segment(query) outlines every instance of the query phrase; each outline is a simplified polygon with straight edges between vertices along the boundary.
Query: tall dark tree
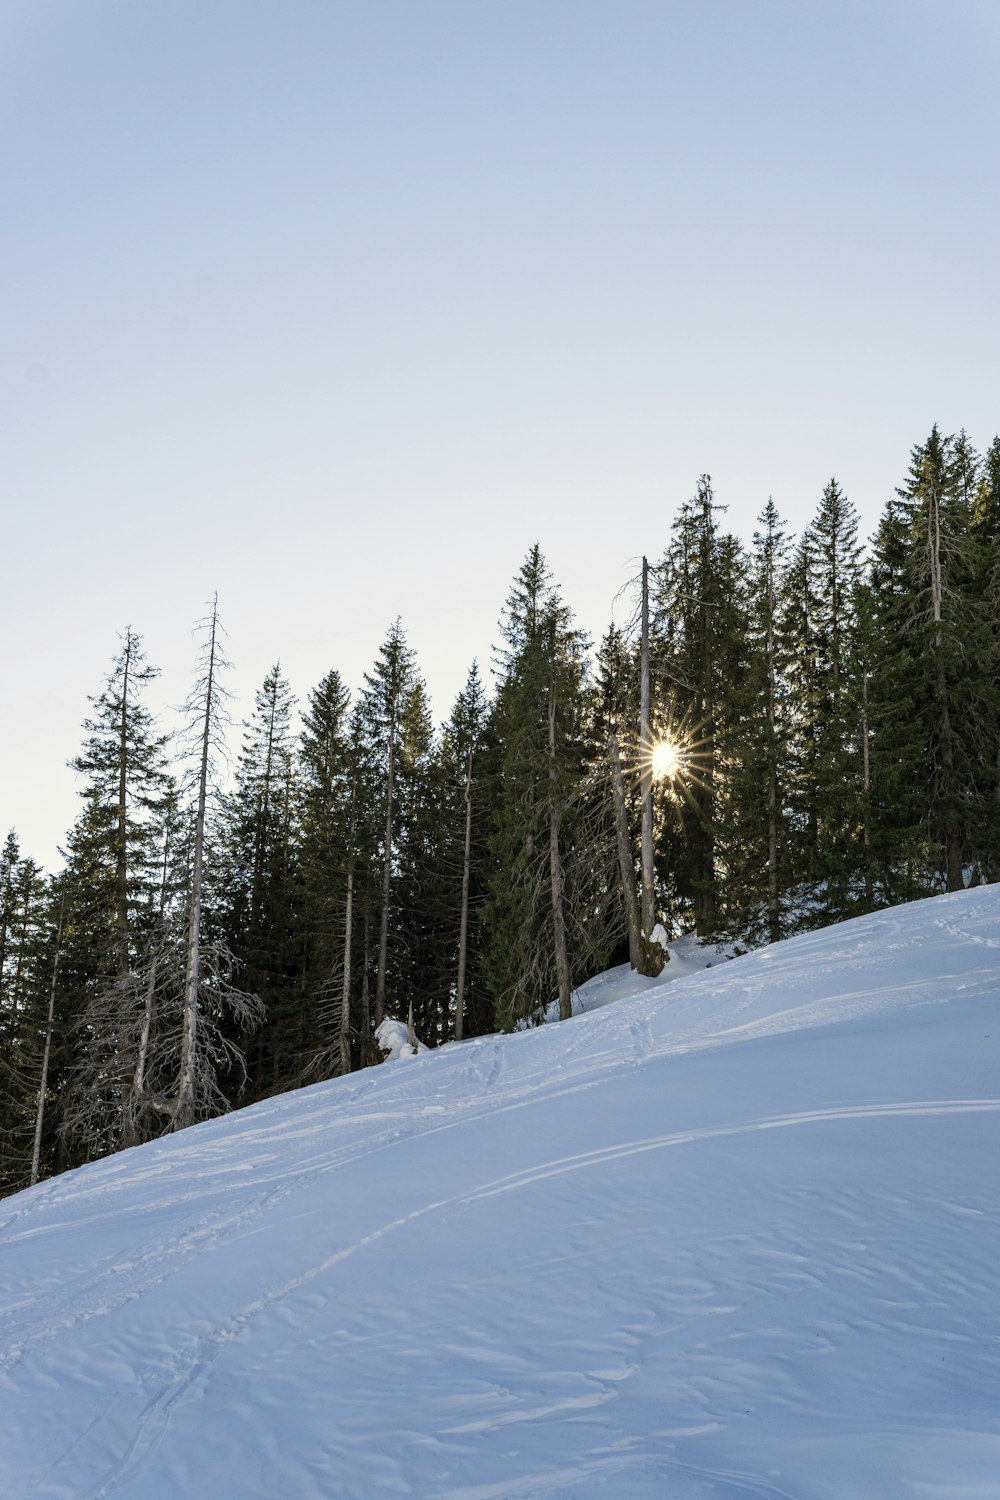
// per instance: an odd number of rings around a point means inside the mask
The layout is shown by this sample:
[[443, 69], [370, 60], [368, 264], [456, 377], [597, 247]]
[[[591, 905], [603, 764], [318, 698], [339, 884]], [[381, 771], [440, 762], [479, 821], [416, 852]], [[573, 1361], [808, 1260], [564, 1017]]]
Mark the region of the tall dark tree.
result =
[[[399, 618], [390, 629], [371, 674], [367, 674], [359, 706], [365, 779], [370, 801], [379, 807], [378, 828], [371, 831], [377, 842], [372, 863], [378, 866], [378, 892], [370, 904], [368, 923], [375, 922], [374, 975], [371, 1025], [376, 1031], [385, 1015], [391, 965], [398, 972], [402, 955], [398, 943], [390, 956], [400, 865], [400, 848], [409, 836], [408, 822], [416, 814], [421, 780], [430, 746], [425, 691]], [[393, 1007], [398, 1009], [403, 996], [392, 996]], [[369, 970], [372, 945], [369, 940], [369, 962], [365, 967]]]
[[450, 1028], [456, 1040], [488, 1029], [493, 1015], [482, 977], [483, 907], [488, 876], [487, 822], [490, 797], [489, 761], [487, 741], [488, 705], [478, 667], [474, 661], [443, 732], [439, 757], [441, 797], [440, 838], [437, 850], [437, 872], [440, 885], [442, 925], [444, 932], [442, 991], [454, 995]]
[[991, 718], [984, 661], [990, 662], [995, 649], [986, 601], [975, 594], [977, 566], [971, 537], [978, 464], [966, 441], [944, 437], [935, 425], [926, 442], [913, 449], [907, 482], [897, 491], [910, 529], [907, 566], [910, 589], [903, 625], [912, 643], [912, 699], [923, 743], [927, 775], [925, 783], [928, 827], [940, 862], [941, 878], [949, 891], [963, 888], [966, 859], [976, 847], [980, 812], [975, 793]]
[[330, 671], [310, 696], [299, 744], [298, 771], [299, 830], [298, 835], [300, 970], [303, 1035], [310, 1074], [323, 1077], [351, 1070], [351, 965], [355, 887], [357, 876], [358, 776], [351, 738], [350, 695], [337, 671]]
[[294, 829], [295, 791], [293, 782], [294, 752], [291, 719], [294, 700], [278, 663], [269, 671], [256, 695], [253, 713], [244, 723], [243, 744], [237, 764], [234, 789], [225, 800], [222, 859], [225, 943], [238, 964], [241, 986], [260, 999], [266, 1019], [251, 1041], [246, 1037], [250, 1098], [285, 1089], [302, 1072], [309, 1046], [297, 977], [297, 954], [294, 941], [295, 870]]
[[87, 1157], [133, 1142], [138, 1104], [132, 1087], [145, 1007], [144, 996], [153, 951], [158, 941], [157, 912], [162, 821], [169, 791], [164, 740], [142, 700], [143, 691], [157, 673], [146, 665], [139, 637], [128, 628], [102, 692], [92, 699], [94, 714], [85, 721], [85, 745], [71, 765], [83, 778], [83, 811], [67, 842], [64, 989], [70, 986], [75, 1017], [74, 1080], [63, 1099], [63, 1126], [70, 1155]]
[[769, 498], [754, 535], [747, 590], [747, 648], [744, 674], [730, 688], [738, 710], [738, 737], [730, 768], [732, 794], [729, 803], [727, 839], [727, 903], [730, 929], [745, 940], [777, 942], [787, 930], [784, 903], [790, 882], [788, 847], [786, 773], [790, 731], [788, 676], [789, 660], [780, 613], [781, 586], [789, 545], [777, 508]]
[[985, 611], [987, 640], [991, 648], [988, 659], [982, 663], [986, 680], [983, 686], [985, 731], [981, 754], [977, 757], [978, 767], [976, 796], [981, 815], [975, 854], [976, 874], [988, 880], [1000, 879], [1000, 437], [995, 437], [982, 461], [979, 483], [974, 503], [970, 537], [973, 558], [972, 592]]
[[861, 720], [861, 681], [858, 609], [862, 572], [857, 513], [834, 478], [824, 490], [815, 518], [802, 537], [786, 582], [786, 621], [789, 628], [789, 677], [796, 725], [790, 748], [794, 823], [793, 878], [804, 899], [808, 922], [835, 920], [856, 911], [860, 895], [856, 879], [860, 867], [863, 821], [863, 774], [859, 727]]
[[503, 644], [497, 655], [501, 677], [490, 723], [498, 744], [498, 784], [491, 846], [494, 863], [487, 914], [490, 933], [484, 962], [500, 1023], [509, 1028], [557, 993], [561, 1017], [570, 1014], [572, 984], [598, 962], [599, 943], [589, 919], [585, 850], [578, 838], [576, 797], [584, 765], [583, 720], [586, 642], [552, 581], [538, 545], [531, 548], [508, 598], [500, 629]]
[[41, 1081], [41, 996], [49, 903], [47, 882], [37, 862], [21, 855], [16, 835], [11, 831], [0, 854], [0, 1194], [24, 1187], [30, 1182], [33, 1130]]
[[726, 807], [731, 791], [729, 771], [738, 734], [737, 711], [733, 686], [742, 676], [746, 637], [745, 560], [736, 538], [721, 530], [719, 508], [707, 474], [700, 479], [696, 496], [680, 508], [670, 546], [658, 572], [654, 645], [654, 665], [660, 722], [683, 739], [685, 774], [677, 777], [662, 811], [667, 825], [673, 875], [700, 932], [715, 932], [723, 915]]
[[387, 988], [395, 1012], [401, 1019], [411, 1015], [418, 1038], [430, 1046], [448, 1038], [451, 978], [447, 970], [449, 912], [443, 908], [438, 849], [442, 846], [443, 785], [425, 683], [416, 677], [402, 708], [396, 765], [393, 870], [390, 895]]
[[594, 768], [605, 762], [607, 796], [613, 821], [621, 918], [625, 931], [631, 968], [644, 972], [650, 967], [639, 894], [640, 877], [635, 832], [641, 821], [638, 801], [646, 789], [639, 771], [640, 759], [639, 742], [634, 733], [638, 712], [635, 661], [622, 631], [612, 624], [603, 640], [597, 655], [595, 677], [589, 696], [590, 761]]

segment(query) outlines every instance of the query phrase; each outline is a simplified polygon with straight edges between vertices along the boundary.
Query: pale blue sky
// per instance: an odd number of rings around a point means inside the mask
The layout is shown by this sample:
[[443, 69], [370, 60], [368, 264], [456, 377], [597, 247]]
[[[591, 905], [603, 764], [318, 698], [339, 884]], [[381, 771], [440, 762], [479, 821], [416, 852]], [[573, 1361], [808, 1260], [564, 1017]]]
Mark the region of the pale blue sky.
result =
[[1000, 425], [998, 3], [573, 0], [323, 3], [318, 0], [5, 0], [0, 12], [0, 484], [4, 568], [0, 601], [6, 729], [0, 740], [0, 835], [15, 823], [26, 851], [48, 863], [77, 808], [71, 771], [81, 720], [126, 624], [136, 627], [163, 676], [157, 702], [183, 698], [192, 655], [191, 624], [218, 588], [243, 712], [276, 657], [302, 697], [332, 665], [355, 687], [399, 612], [443, 718], [474, 654], [485, 663], [511, 577], [536, 537], [583, 624], [599, 635], [636, 555], [663, 551], [673, 511], [708, 470], [734, 529], [747, 538], [767, 495], [800, 528], [834, 472], [870, 525], [934, 420], [985, 447]]

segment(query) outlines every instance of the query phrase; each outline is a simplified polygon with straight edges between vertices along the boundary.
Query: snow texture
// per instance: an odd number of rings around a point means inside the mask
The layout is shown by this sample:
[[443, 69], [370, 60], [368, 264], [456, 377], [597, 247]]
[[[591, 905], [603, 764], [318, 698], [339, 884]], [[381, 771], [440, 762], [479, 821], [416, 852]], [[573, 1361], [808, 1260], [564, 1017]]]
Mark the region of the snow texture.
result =
[[1000, 1492], [1000, 1344], [998, 1322], [1000, 1107], [1000, 887], [936, 898], [788, 941], [699, 973], [652, 982], [610, 975], [587, 989], [635, 993], [553, 1027], [468, 1041], [286, 1096], [89, 1166], [0, 1203], [0, 1492], [6, 1500], [349, 1499], [407, 1495], [452, 1500], [747, 1500], [995, 1500]]
[[429, 1050], [424, 1043], [417, 1039], [415, 1048], [410, 1044], [407, 1023], [386, 1016], [376, 1031], [376, 1040], [380, 1048], [386, 1055], [385, 1060], [390, 1061], [414, 1057]]

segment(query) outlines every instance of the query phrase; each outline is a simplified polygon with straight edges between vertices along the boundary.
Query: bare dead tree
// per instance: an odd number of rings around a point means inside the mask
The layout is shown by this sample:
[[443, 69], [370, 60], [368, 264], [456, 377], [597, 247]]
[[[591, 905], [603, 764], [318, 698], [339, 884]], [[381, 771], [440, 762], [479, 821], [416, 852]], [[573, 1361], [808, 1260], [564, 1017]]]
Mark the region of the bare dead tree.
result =
[[61, 954], [63, 926], [65, 911], [65, 895], [61, 900], [54, 947], [45, 1038], [43, 1049], [33, 1144], [30, 1178], [30, 1185], [36, 1184], [39, 1177], [41, 1149], [48, 1084], [48, 1078], [54, 1027], [55, 1010]]
[[218, 711], [216, 680], [219, 661], [219, 635], [218, 596], [214, 594], [207, 623], [208, 637], [203, 678], [201, 683], [203, 704], [194, 829], [193, 856], [188, 907], [188, 924], [183, 1023], [179, 1077], [173, 1115], [174, 1128], [182, 1128], [194, 1119], [196, 1111], [196, 1078], [199, 1071], [197, 1055], [198, 1001], [202, 955], [201, 936], [207, 796], [213, 731]]
[[617, 733], [612, 730], [608, 740], [608, 757], [610, 772], [610, 784], [614, 810], [617, 851], [622, 894], [628, 938], [630, 964], [633, 969], [642, 971], [644, 957], [638, 896], [636, 889], [632, 843], [629, 827], [620, 749]]

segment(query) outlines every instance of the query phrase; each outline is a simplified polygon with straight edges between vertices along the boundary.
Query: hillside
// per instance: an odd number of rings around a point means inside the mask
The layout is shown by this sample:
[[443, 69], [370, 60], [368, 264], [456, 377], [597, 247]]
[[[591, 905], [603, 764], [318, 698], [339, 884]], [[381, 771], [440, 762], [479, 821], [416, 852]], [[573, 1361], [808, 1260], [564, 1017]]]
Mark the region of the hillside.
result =
[[279, 1098], [82, 1169], [0, 1203], [0, 1493], [9, 1499], [224, 1500], [342, 1500], [394, 1495], [476, 1500], [532, 1497], [810, 1500], [985, 1499], [1000, 1493], [1000, 888], [993, 886], [877, 914], [655, 986], [555, 1026], [463, 1043]]

